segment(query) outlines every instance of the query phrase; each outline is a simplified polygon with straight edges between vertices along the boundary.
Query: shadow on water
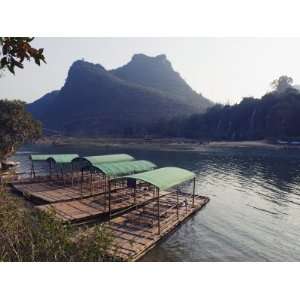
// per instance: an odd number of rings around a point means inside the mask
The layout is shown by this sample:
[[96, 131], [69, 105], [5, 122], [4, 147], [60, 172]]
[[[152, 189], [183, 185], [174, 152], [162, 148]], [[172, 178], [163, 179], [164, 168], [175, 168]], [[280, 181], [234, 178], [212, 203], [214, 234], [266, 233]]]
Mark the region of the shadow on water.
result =
[[[139, 159], [148, 159], [161, 166], [176, 166], [189, 169], [197, 173], [197, 193], [209, 196], [211, 200], [207, 207], [182, 226], [164, 242], [147, 254], [142, 260], [147, 261], [289, 261], [300, 260], [300, 172], [300, 149], [280, 150], [252, 148], [243, 149], [217, 148], [200, 151], [165, 151], [114, 147], [60, 146], [35, 146], [24, 147], [17, 155], [16, 159], [21, 161], [23, 170], [29, 168], [28, 153], [77, 153], [81, 155], [91, 155], [113, 153], [128, 153]], [[186, 184], [183, 189], [191, 190], [191, 184]]]

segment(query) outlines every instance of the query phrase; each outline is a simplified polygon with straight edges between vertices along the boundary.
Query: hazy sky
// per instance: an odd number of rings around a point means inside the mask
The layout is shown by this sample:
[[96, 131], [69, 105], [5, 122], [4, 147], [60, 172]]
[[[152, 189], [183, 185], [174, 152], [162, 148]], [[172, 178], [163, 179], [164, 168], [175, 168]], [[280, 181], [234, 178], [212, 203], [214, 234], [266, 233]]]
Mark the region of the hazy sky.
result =
[[66, 78], [68, 70], [73, 61], [83, 58], [87, 61], [101, 64], [107, 69], [115, 68], [127, 63], [135, 53], [142, 53], [153, 56], [160, 54], [166, 54], [174, 69], [179, 72], [192, 88], [215, 102], [228, 103], [235, 103], [240, 101], [242, 97], [251, 96], [260, 97], [270, 89], [270, 82], [281, 75], [288, 75], [292, 77], [295, 83], [300, 83], [300, 38], [36, 38], [33, 45], [44, 48], [47, 64], [39, 67], [32, 63], [25, 63], [25, 70], [17, 70], [16, 77], [7, 72], [0, 80], [0, 98], [17, 99], [32, 102], [48, 92], [62, 87]]

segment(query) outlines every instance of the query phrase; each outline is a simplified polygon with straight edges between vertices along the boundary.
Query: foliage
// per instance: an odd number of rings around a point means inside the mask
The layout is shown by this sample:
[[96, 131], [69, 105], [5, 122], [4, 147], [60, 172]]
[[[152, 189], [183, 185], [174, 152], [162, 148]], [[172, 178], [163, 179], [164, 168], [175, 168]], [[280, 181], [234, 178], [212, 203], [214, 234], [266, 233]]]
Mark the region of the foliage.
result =
[[34, 38], [28, 37], [0, 37], [0, 46], [1, 48], [0, 55], [2, 51], [2, 57], [0, 56], [0, 69], [7, 68], [11, 73], [15, 74], [15, 67], [22, 68], [23, 70], [24, 66], [23, 63], [25, 59], [29, 61], [33, 59], [38, 66], [42, 62], [46, 63], [42, 48], [40, 49], [33, 48], [30, 43], [32, 42]]
[[289, 87], [290, 89], [293, 82], [293, 79], [291, 77], [284, 75], [282, 76], [281, 76], [277, 79], [273, 81], [272, 81], [271, 85], [274, 89], [275, 90], [280, 93], [285, 92]]
[[93, 230], [85, 228], [78, 229], [57, 219], [53, 213], [48, 213], [28, 208], [21, 204], [20, 199], [14, 199], [2, 188], [0, 194], [0, 261], [34, 262], [39, 261], [101, 261], [108, 260], [107, 251], [113, 241], [110, 233], [104, 225], [96, 225]]
[[154, 125], [148, 130], [151, 135], [167, 137], [181, 137], [198, 139], [203, 140], [252, 140], [268, 138], [300, 138], [300, 94], [298, 90], [290, 87], [283, 92], [274, 91], [265, 95], [260, 99], [256, 99], [251, 97], [243, 99], [239, 104], [233, 105], [216, 105], [211, 108], [204, 114], [195, 114], [189, 117], [181, 119], [174, 119], [171, 121], [163, 121]]
[[18, 147], [25, 142], [31, 141], [39, 137], [41, 133], [41, 126], [39, 122], [34, 120], [33, 119], [30, 113], [25, 110], [25, 103], [17, 100], [12, 101], [4, 100], [0, 100], [0, 160], [4, 160], [15, 152]]

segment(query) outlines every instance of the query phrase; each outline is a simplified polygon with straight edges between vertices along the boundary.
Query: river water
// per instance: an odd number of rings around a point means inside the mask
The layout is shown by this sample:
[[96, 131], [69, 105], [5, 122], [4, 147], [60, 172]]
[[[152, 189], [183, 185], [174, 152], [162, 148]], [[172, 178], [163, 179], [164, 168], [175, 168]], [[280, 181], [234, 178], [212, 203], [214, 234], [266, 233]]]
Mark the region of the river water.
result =
[[[224, 148], [207, 148], [200, 151], [174, 151], [135, 149], [131, 148], [86, 146], [39, 146], [35, 145], [23, 147], [16, 155], [15, 159], [21, 162], [21, 170], [28, 170], [29, 166], [28, 154], [33, 153], [77, 153], [81, 155], [90, 155], [114, 153], [127, 153], [132, 155], [137, 159], [145, 159], [150, 160], [161, 166], [176, 166], [186, 168], [195, 172], [197, 176], [196, 192], [202, 195], [209, 196], [211, 200], [206, 207], [190, 219], [168, 238], [146, 255], [142, 260], [147, 261], [300, 261], [300, 149]], [[191, 185], [187, 185], [185, 189], [191, 189]]]

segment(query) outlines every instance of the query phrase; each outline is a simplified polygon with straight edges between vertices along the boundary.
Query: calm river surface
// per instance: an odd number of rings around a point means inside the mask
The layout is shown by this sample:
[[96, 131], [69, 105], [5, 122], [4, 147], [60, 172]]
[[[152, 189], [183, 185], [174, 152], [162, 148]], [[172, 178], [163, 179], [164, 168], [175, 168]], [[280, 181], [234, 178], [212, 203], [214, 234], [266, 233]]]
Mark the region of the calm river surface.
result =
[[[16, 159], [22, 163], [21, 170], [29, 167], [28, 154], [33, 153], [77, 153], [81, 155], [91, 155], [113, 153], [128, 153], [139, 159], [148, 159], [161, 166], [176, 166], [189, 169], [197, 173], [197, 193], [208, 196], [212, 199], [205, 208], [188, 221], [166, 240], [144, 257], [142, 261], [300, 261], [300, 149], [271, 149], [251, 148], [243, 149], [221, 148], [213, 148], [200, 151], [163, 151], [113, 147], [57, 146], [26, 146], [17, 153]], [[190, 190], [192, 186], [188, 185], [184, 189]]]

